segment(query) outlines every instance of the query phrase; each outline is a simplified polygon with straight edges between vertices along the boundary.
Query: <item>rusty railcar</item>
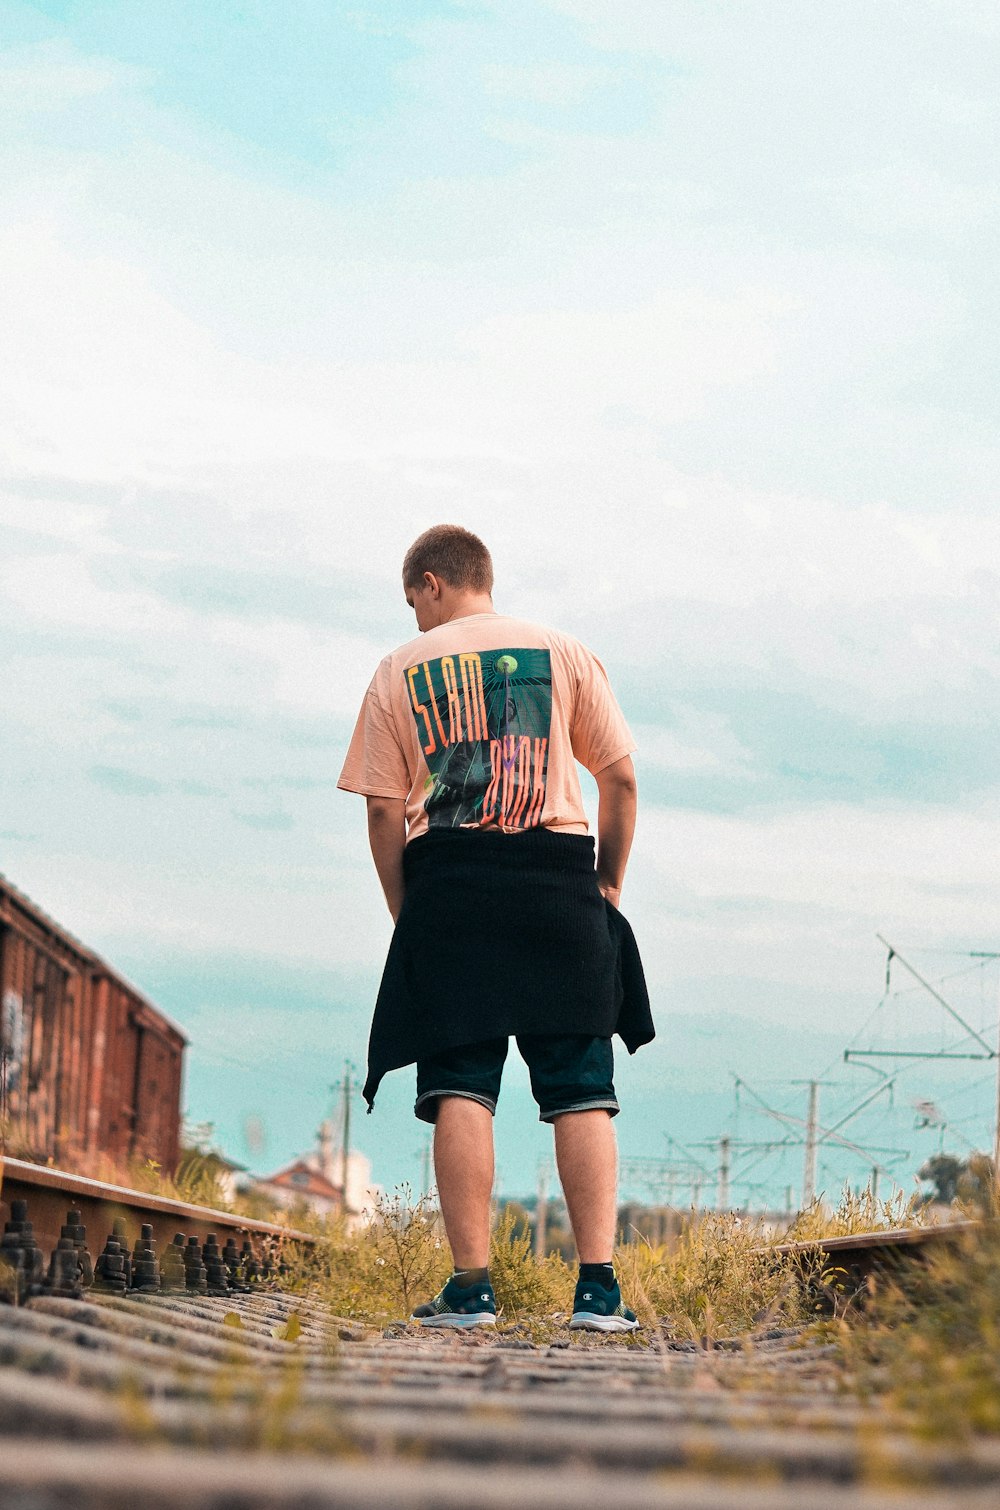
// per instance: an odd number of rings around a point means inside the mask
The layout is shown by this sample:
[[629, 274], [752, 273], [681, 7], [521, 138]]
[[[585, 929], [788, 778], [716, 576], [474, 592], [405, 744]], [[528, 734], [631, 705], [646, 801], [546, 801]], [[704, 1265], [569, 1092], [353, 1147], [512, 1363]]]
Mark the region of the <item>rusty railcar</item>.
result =
[[185, 1035], [123, 977], [0, 876], [0, 1110], [8, 1148], [82, 1174], [125, 1169], [131, 1161], [151, 1159], [172, 1173], [179, 1155], [181, 1085]]

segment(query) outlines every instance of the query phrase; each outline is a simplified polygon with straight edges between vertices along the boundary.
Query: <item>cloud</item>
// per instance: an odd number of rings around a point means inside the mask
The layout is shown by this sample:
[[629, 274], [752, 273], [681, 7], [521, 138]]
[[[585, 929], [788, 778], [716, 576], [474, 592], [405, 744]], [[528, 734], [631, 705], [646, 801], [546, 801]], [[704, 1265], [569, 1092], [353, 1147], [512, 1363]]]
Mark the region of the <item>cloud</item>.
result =
[[288, 813], [282, 812], [256, 813], [239, 812], [234, 810], [233, 815], [240, 823], [257, 830], [267, 832], [288, 832], [294, 828], [294, 820]]
[[[316, 42], [307, 89], [280, 121], [258, 113], [240, 136], [259, 33], [209, 17], [197, 57], [123, 13], [85, 43], [66, 18], [49, 43], [5, 55], [10, 130], [2, 157], [0, 445], [8, 462], [0, 494], [0, 630], [5, 642], [5, 760], [0, 812], [21, 882], [94, 945], [188, 962], [218, 950], [349, 979], [361, 1022], [389, 931], [365, 844], [363, 805], [330, 790], [362, 695], [381, 654], [413, 633], [397, 580], [403, 550], [424, 525], [453, 517], [482, 532], [496, 555], [499, 607], [562, 625], [598, 650], [637, 732], [643, 811], [627, 895], [664, 1003], [804, 1026], [819, 1005], [839, 1023], [870, 1000], [875, 926], [941, 942], [987, 938], [996, 883], [995, 729], [1000, 710], [994, 350], [989, 346], [997, 188], [988, 129], [997, 109], [984, 57], [985, 11], [965, 2], [916, 20], [854, 3], [806, 32], [782, 10], [565, 0], [541, 6], [424, 7], [352, 26], [337, 57], [364, 61], [331, 104]], [[277, 84], [293, 93], [295, 32], [282, 22]], [[345, 25], [319, 6], [309, 27]]]
[[679, 423], [704, 408], [709, 390], [744, 384], [773, 370], [780, 342], [779, 326], [785, 310], [781, 300], [760, 292], [718, 299], [696, 288], [665, 289], [650, 302], [620, 301], [617, 308], [598, 310], [579, 305], [493, 318], [470, 331], [467, 340], [479, 363], [517, 404], [529, 435], [537, 428], [537, 416], [544, 414], [549, 444], [562, 449], [570, 435], [575, 447], [579, 431], [600, 418], [609, 405], [621, 406], [634, 418], [664, 426]]
[[130, 67], [106, 57], [89, 57], [81, 53], [65, 39], [54, 37], [39, 43], [0, 52], [0, 119], [6, 118], [8, 122], [24, 117], [59, 113], [78, 103], [105, 94], [133, 88], [148, 83], [150, 76], [146, 70]]
[[752, 753], [735, 738], [726, 718], [718, 714], [705, 714], [691, 708], [675, 705], [672, 709], [674, 727], [632, 722], [631, 728], [638, 747], [638, 764], [640, 772], [651, 770], [673, 772], [712, 772], [734, 771], [751, 777]]
[[578, 103], [615, 82], [614, 72], [610, 67], [581, 64], [549, 64], [538, 66], [527, 64], [485, 64], [481, 75], [487, 94], [502, 98], [534, 102], [546, 105], [566, 106]]
[[12, 492], [0, 492], [0, 525], [26, 536], [37, 536], [63, 541], [68, 546], [79, 546], [100, 531], [109, 517], [109, 509], [83, 505], [68, 499], [30, 497], [20, 497]]
[[[739, 816], [649, 809], [643, 812], [625, 904], [647, 946], [649, 966], [659, 988], [676, 1001], [678, 981], [700, 981], [699, 994], [714, 998], [739, 1012], [741, 996], [770, 1019], [775, 1013], [759, 983], [769, 979], [781, 993], [776, 1015], [792, 1011], [803, 1022], [811, 1011], [806, 981], [821, 982], [854, 1004], [858, 1024], [863, 1004], [872, 1000], [874, 933], [881, 929], [899, 945], [970, 947], [990, 935], [992, 897], [1000, 880], [1000, 812], [993, 797], [975, 808], [817, 803], [805, 810]], [[788, 1001], [799, 982], [798, 1006]]]
[[87, 774], [92, 782], [118, 795], [127, 797], [159, 795], [164, 791], [163, 784], [155, 779], [133, 772], [113, 767], [96, 766], [90, 768]]
[[20, 222], [0, 236], [0, 260], [4, 268], [0, 307], [8, 333], [10, 363], [4, 385], [4, 432], [12, 465], [25, 473], [55, 472], [112, 486], [175, 483], [179, 475], [198, 488], [205, 465], [261, 463], [291, 457], [335, 457], [346, 454], [329, 409], [302, 393], [296, 402], [277, 370], [237, 356], [169, 301], [139, 267], [110, 253], [82, 257], [71, 252], [49, 226]]

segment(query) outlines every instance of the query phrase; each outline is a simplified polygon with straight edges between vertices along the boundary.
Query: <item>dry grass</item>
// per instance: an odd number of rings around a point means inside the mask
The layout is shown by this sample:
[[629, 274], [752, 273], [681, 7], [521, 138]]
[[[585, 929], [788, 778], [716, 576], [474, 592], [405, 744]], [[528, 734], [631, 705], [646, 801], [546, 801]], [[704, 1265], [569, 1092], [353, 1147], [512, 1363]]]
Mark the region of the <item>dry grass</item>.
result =
[[798, 1214], [788, 1229], [783, 1241], [806, 1241], [880, 1230], [922, 1225], [928, 1220], [927, 1209], [917, 1194], [908, 1198], [899, 1190], [886, 1201], [873, 1196], [870, 1187], [857, 1194], [848, 1189], [844, 1191], [837, 1209], [833, 1211], [818, 1199]]
[[365, 1226], [350, 1232], [341, 1218], [318, 1218], [307, 1213], [295, 1220], [317, 1238], [314, 1246], [292, 1258], [287, 1286], [322, 1296], [339, 1316], [380, 1324], [406, 1318], [414, 1306], [441, 1287], [451, 1270], [450, 1258], [437, 1215], [424, 1200], [413, 1202], [407, 1187], [400, 1187], [393, 1196], [380, 1199]]
[[674, 1336], [707, 1339], [740, 1336], [752, 1330], [778, 1325], [800, 1325], [813, 1318], [806, 1280], [819, 1265], [792, 1260], [775, 1252], [779, 1239], [754, 1220], [732, 1215], [705, 1214], [688, 1222], [671, 1248], [654, 1248], [644, 1241], [622, 1244], [614, 1255], [625, 1298], [645, 1326], [657, 1325]]
[[[738, 1336], [756, 1327], [805, 1323], [812, 1317], [811, 1304], [803, 1285], [803, 1266], [774, 1253], [778, 1239], [756, 1223], [731, 1215], [694, 1218], [670, 1247], [653, 1247], [644, 1241], [621, 1243], [615, 1255], [624, 1295], [645, 1325], [657, 1325], [678, 1336]], [[352, 1234], [337, 1220], [307, 1222], [318, 1238], [315, 1248], [296, 1260], [291, 1285], [320, 1295], [342, 1316], [377, 1324], [405, 1319], [414, 1305], [431, 1296], [450, 1273], [450, 1256], [438, 1214], [424, 1202], [412, 1203], [405, 1188], [379, 1203], [365, 1226]], [[501, 1322], [526, 1327], [540, 1337], [567, 1319], [571, 1306], [575, 1274], [555, 1252], [539, 1260], [533, 1253], [530, 1235], [518, 1225], [515, 1212], [506, 1212], [497, 1225], [491, 1241], [490, 1268]]]
[[518, 1227], [516, 1212], [508, 1209], [493, 1232], [490, 1254], [490, 1274], [496, 1295], [499, 1315], [502, 1321], [526, 1326], [540, 1337], [566, 1317], [571, 1309], [575, 1277], [561, 1255], [552, 1252], [540, 1261], [533, 1255], [531, 1233]]

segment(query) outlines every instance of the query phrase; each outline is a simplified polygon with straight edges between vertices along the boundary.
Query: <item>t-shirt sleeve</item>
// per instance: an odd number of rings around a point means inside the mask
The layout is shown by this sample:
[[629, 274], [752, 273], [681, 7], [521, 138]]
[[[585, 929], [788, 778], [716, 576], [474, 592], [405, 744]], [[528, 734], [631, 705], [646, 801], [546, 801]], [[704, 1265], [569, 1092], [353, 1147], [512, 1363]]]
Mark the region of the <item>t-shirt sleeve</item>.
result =
[[407, 798], [411, 783], [405, 756], [391, 711], [380, 700], [377, 673], [365, 696], [338, 782], [338, 788], [368, 796]]
[[593, 775], [635, 751], [636, 747], [632, 734], [613, 693], [604, 667], [593, 653], [580, 646], [576, 663], [577, 675], [577, 690], [571, 726], [571, 743], [574, 756]]

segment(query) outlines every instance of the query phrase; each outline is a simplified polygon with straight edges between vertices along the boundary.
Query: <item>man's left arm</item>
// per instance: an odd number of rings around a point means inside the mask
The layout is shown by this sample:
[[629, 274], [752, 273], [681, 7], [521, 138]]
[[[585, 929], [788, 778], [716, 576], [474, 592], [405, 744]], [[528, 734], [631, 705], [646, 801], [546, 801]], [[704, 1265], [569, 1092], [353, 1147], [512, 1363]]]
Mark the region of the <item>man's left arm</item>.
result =
[[631, 755], [626, 755], [594, 774], [598, 790], [598, 837], [596, 870], [599, 887], [605, 898], [617, 908], [620, 904], [620, 896], [634, 833], [637, 808], [637, 787]]

